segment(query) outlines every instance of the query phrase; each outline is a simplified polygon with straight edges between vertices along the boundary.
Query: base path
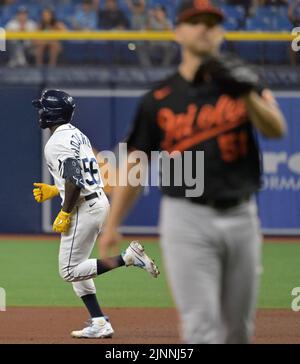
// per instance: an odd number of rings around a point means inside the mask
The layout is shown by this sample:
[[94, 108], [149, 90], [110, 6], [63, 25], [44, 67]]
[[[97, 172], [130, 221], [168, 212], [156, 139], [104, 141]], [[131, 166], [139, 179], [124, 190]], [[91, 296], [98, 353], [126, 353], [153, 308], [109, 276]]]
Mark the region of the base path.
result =
[[[87, 316], [84, 309], [80, 308], [8, 308], [6, 312], [0, 312], [0, 343], [66, 343], [77, 344], [81, 343], [88, 344], [157, 344], [175, 344], [180, 342], [178, 335], [178, 319], [174, 309], [132, 309], [110, 309], [104, 310], [109, 316], [116, 333], [113, 339], [99, 340], [80, 340], [70, 338], [69, 333], [74, 330], [83, 328]], [[289, 310], [267, 310], [259, 310], [257, 317], [257, 329], [255, 343], [300, 343], [300, 313], [295, 313]]]

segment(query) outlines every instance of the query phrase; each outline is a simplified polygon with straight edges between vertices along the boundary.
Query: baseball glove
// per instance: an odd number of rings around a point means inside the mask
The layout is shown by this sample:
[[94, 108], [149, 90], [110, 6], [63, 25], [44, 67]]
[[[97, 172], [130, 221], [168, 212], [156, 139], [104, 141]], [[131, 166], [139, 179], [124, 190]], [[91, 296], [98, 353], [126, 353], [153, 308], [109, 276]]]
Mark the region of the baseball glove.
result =
[[252, 90], [258, 89], [259, 85], [259, 77], [253, 68], [237, 57], [230, 55], [223, 55], [219, 57], [210, 56], [205, 58], [203, 63], [199, 68], [195, 76], [194, 84], [198, 84], [209, 78], [216, 82], [220, 87], [223, 93], [229, 95], [234, 98], [238, 98], [247, 94]]

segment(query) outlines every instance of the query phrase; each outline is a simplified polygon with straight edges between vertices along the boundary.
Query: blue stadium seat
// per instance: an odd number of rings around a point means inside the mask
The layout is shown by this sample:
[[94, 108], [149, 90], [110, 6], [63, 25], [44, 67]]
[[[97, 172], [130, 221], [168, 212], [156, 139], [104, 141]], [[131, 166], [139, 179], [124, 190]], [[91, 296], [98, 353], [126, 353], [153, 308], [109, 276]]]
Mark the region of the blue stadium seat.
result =
[[273, 8], [274, 7], [266, 6], [259, 6], [261, 7], [257, 7], [255, 11], [255, 17], [259, 18], [266, 17], [272, 17], [274, 13]]
[[280, 7], [272, 6], [264, 6], [262, 7], [258, 7], [254, 18], [257, 19], [261, 19], [261, 21], [269, 26], [268, 30], [272, 31], [283, 30], [289, 30], [291, 29], [291, 25], [288, 18], [288, 7], [286, 6], [278, 6]]
[[3, 20], [2, 15], [0, 12], [0, 27], [4, 27], [5, 25], [4, 18]]
[[279, 16], [286, 17], [288, 16], [288, 6], [279, 6], [277, 9], [277, 13]]
[[16, 4], [9, 6], [2, 6], [0, 9], [1, 17], [3, 25], [4, 26], [14, 17], [17, 11], [18, 7], [18, 5]]
[[238, 29], [239, 28], [239, 24], [237, 20], [233, 17], [227, 17], [225, 22], [224, 25], [225, 29], [229, 31], [233, 31]]
[[73, 5], [62, 5], [57, 7], [56, 7], [55, 11], [56, 13], [57, 19], [66, 23], [67, 26], [71, 26], [72, 21], [72, 17], [76, 9], [77, 8]]
[[234, 18], [238, 21], [240, 21], [244, 19], [245, 17], [245, 9], [241, 6], [236, 6], [226, 5], [222, 7], [226, 15], [226, 17], [233, 18]]
[[27, 4], [27, 7], [30, 19], [35, 20], [33, 21], [39, 22], [40, 20], [42, 8], [40, 6], [36, 5], [34, 6], [32, 5], [28, 6]]
[[279, 16], [275, 18], [274, 25], [274, 30], [281, 31], [291, 31], [293, 27], [293, 26], [290, 21], [287, 17]]
[[[64, 44], [64, 58], [69, 62], [79, 63], [90, 62], [98, 62], [102, 64], [110, 64], [116, 61], [126, 64], [138, 64], [136, 52], [128, 49], [128, 42], [106, 42], [96, 41], [87, 42], [67, 41], [62, 43]], [[287, 16], [287, 6], [262, 6], [257, 8], [256, 13], [251, 19], [245, 19], [245, 12], [244, 7], [238, 6], [224, 5], [222, 7], [227, 17], [225, 24], [225, 28], [229, 31], [234, 31], [244, 27], [246, 31], [290, 31], [292, 27]], [[278, 64], [288, 61], [287, 43], [283, 42], [227, 42], [226, 46], [251, 62], [262, 62], [265, 60], [267, 63]], [[38, 21], [42, 7], [41, 3], [34, 0], [17, 0], [15, 5], [8, 7], [0, 7], [0, 26], [5, 26], [8, 21], [14, 16], [19, 6], [23, 5], [27, 6], [31, 19]], [[55, 6], [57, 0], [49, 1], [53, 7], [59, 20], [64, 21], [68, 28], [72, 28], [72, 17], [82, 0], [74, 0], [66, 1], [65, 5], [59, 5]], [[158, 4], [164, 5], [167, 10], [169, 18], [175, 22], [176, 10], [180, 0], [147, 0], [147, 7], [150, 8]], [[130, 10], [124, 0], [118, 0], [119, 6], [130, 21], [131, 15]], [[103, 7], [104, 1], [99, 3]]]
[[246, 24], [246, 30], [249, 31], [263, 31], [270, 30], [271, 26], [271, 21], [269, 18], [265, 17], [264, 18], [260, 17], [253, 17], [255, 18], [251, 18], [247, 19]]

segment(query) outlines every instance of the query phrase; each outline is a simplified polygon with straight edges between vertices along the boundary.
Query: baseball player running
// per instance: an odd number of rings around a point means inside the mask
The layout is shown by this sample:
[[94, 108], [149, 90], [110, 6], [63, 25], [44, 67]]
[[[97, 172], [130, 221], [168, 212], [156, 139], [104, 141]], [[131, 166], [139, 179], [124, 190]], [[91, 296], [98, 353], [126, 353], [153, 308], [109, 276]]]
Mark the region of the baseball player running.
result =
[[60, 194], [62, 201], [62, 208], [53, 224], [53, 230], [61, 234], [61, 241], [59, 255], [59, 271], [62, 278], [66, 281], [72, 283], [74, 291], [83, 301], [91, 316], [90, 325], [79, 331], [72, 331], [71, 336], [77, 338], [103, 338], [112, 337], [114, 331], [108, 319], [103, 313], [98, 303], [93, 278], [118, 267], [127, 266], [134, 266], [142, 268], [156, 278], [159, 272], [152, 260], [146, 255], [142, 246], [137, 242], [132, 242], [122, 255], [101, 260], [89, 259], [96, 240], [102, 229], [109, 210], [109, 202], [103, 191], [103, 186], [98, 165], [89, 140], [82, 132], [71, 124], [75, 107], [74, 99], [65, 92], [58, 90], [46, 90], [39, 100], [34, 100], [33, 104], [38, 110], [40, 127], [44, 129], [49, 128], [52, 134], [45, 147], [45, 157], [50, 172], [54, 179], [55, 185], [51, 186], [43, 183], [35, 183], [33, 193], [37, 202], [43, 202]]
[[[253, 333], [260, 261], [261, 238], [256, 206], [252, 196], [260, 189], [260, 157], [255, 135], [256, 129], [269, 138], [279, 138], [285, 134], [285, 121], [270, 91], [259, 84], [259, 78], [253, 70], [238, 58], [221, 54], [220, 47], [224, 37], [223, 21], [224, 15], [211, 1], [182, 1], [178, 10], [175, 35], [182, 52], [182, 61], [176, 74], [145, 95], [140, 104], [132, 131], [128, 139], [128, 150], [141, 150], [148, 154], [152, 151], [167, 151], [175, 160], [186, 152], [204, 151], [204, 194], [192, 197], [186, 193], [191, 187], [187, 184], [161, 185], [163, 195], [160, 220], [162, 249], [170, 284], [181, 319], [183, 340], [187, 343], [249, 343]], [[100, 248], [106, 250], [117, 243], [117, 227], [137, 194], [139, 187], [128, 186], [114, 188], [110, 213], [104, 234], [100, 239]], [[194, 157], [191, 167], [183, 162], [183, 169], [192, 177], [198, 166]], [[134, 167], [128, 162], [128, 173]], [[174, 169], [174, 175], [183, 173]], [[161, 176], [166, 172], [162, 168]]]

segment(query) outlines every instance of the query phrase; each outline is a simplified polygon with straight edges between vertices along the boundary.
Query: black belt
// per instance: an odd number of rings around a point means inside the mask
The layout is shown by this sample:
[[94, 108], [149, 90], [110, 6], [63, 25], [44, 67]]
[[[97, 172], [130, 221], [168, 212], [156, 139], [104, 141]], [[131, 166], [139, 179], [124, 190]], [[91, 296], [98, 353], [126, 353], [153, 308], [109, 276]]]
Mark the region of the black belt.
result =
[[[98, 198], [99, 198], [98, 192], [97, 194], [96, 192], [94, 193], [93, 193], [87, 196], [85, 196], [85, 200], [88, 201]], [[99, 192], [100, 196], [101, 194], [101, 192]]]
[[250, 200], [250, 196], [245, 196], [247, 197], [237, 198], [223, 199], [219, 199], [215, 200], [207, 198], [208, 199], [201, 199], [203, 200], [199, 201], [199, 204], [211, 207], [222, 210], [222, 209], [226, 209], [238, 206], [239, 205], [244, 202], [249, 202]]

